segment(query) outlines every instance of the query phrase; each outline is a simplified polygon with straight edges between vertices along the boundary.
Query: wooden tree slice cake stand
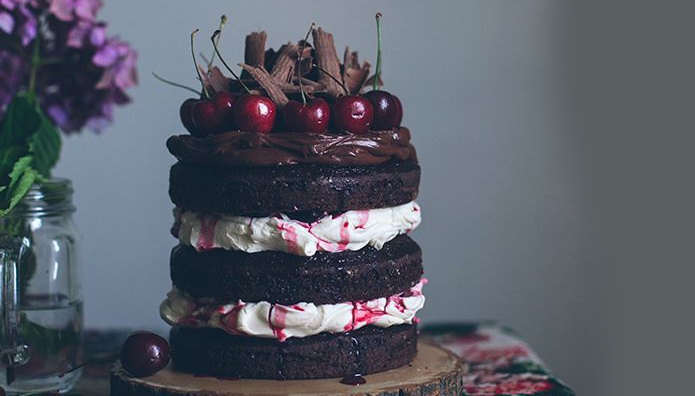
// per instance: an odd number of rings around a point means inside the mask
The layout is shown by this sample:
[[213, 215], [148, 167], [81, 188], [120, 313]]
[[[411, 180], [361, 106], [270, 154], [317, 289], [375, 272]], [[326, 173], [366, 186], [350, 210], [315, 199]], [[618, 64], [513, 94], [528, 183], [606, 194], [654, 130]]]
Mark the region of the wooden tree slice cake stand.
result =
[[462, 385], [465, 366], [457, 356], [450, 352], [422, 339], [418, 344], [418, 354], [411, 364], [396, 369], [364, 376], [366, 383], [359, 386], [342, 384], [339, 379], [295, 380], [278, 381], [274, 380], [254, 380], [250, 379], [230, 380], [194, 376], [190, 374], [175, 371], [169, 367], [151, 376], [139, 379], [129, 376], [117, 362], [113, 367], [111, 374], [111, 396], [215, 396], [269, 395], [358, 395], [385, 396], [389, 395], [448, 396], [460, 395], [463, 389]]

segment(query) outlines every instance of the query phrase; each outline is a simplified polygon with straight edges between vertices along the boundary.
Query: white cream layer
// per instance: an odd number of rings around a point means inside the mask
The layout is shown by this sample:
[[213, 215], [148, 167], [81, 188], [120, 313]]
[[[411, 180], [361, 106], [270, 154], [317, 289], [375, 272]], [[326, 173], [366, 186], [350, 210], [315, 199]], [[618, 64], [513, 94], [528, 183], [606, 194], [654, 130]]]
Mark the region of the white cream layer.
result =
[[305, 337], [325, 332], [338, 333], [358, 329], [366, 325], [371, 325], [383, 328], [403, 324], [417, 323], [416, 312], [424, 306], [425, 298], [422, 292], [422, 287], [427, 281], [423, 278], [407, 292], [364, 302], [349, 302], [319, 305], [303, 302], [289, 306], [265, 302], [247, 303], [240, 301], [223, 305], [211, 305], [193, 299], [175, 288], [171, 290], [160, 306], [160, 314], [163, 320], [172, 325], [219, 328], [236, 335], [246, 335], [267, 338], [275, 338], [281, 341], [291, 337]]
[[381, 249], [384, 244], [400, 234], [406, 233], [418, 226], [421, 221], [420, 207], [414, 201], [397, 207], [366, 210], [347, 211], [336, 217], [328, 215], [313, 223], [306, 223], [291, 219], [283, 214], [271, 217], [254, 218], [250, 217], [183, 212], [177, 220], [179, 225], [178, 236], [181, 243], [192, 246], [199, 251], [220, 248], [228, 250], [238, 250], [250, 253], [264, 251], [279, 251], [302, 256], [313, 256], [317, 251], [336, 252], [347, 250], [359, 250], [368, 245]]

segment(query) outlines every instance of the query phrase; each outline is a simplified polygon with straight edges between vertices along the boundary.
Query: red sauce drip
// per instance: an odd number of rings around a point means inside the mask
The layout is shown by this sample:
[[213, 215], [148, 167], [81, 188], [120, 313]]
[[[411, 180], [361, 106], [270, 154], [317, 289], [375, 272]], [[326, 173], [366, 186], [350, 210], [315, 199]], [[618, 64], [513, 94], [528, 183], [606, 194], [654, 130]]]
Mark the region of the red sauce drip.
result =
[[197, 250], [209, 250], [213, 248], [214, 244], [215, 229], [218, 219], [217, 217], [210, 215], [203, 215], [200, 219], [200, 223], [201, 221], [199, 236], [196, 245]]

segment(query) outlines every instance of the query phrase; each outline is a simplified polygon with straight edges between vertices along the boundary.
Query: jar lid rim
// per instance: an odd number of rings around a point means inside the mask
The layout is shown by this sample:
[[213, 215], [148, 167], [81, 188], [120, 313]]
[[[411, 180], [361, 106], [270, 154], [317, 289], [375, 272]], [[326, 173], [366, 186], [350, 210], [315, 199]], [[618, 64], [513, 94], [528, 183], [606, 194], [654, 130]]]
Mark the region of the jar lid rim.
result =
[[66, 178], [61, 178], [55, 177], [33, 184], [15, 209], [20, 213], [24, 212], [39, 213], [70, 212], [75, 210], [72, 204], [72, 195], [74, 191], [70, 180]]

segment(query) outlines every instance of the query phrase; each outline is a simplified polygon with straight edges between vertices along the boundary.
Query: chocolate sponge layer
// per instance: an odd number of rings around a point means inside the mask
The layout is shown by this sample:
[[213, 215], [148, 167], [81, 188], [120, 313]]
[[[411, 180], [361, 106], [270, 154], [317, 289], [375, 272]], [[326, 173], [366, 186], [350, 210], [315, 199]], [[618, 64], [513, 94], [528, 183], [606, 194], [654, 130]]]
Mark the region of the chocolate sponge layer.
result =
[[265, 216], [277, 213], [306, 212], [336, 212], [397, 206], [414, 200], [418, 193], [420, 177], [420, 167], [415, 161], [392, 161], [383, 164], [368, 166], [334, 166], [310, 164], [248, 168], [227, 167], [218, 165], [204, 165], [179, 162], [173, 165], [170, 171], [170, 183], [169, 194], [174, 204], [186, 210], [201, 212], [212, 212], [248, 216]]
[[328, 333], [302, 338], [291, 338], [283, 342], [272, 339], [231, 335], [219, 329], [203, 328], [173, 327], [170, 334], [171, 356], [175, 369], [208, 376], [265, 379], [309, 379], [342, 377], [354, 374], [366, 374], [384, 371], [402, 366], [412, 361], [417, 351], [417, 326], [404, 324], [383, 329], [371, 326], [367, 326], [353, 332], [332, 334]]
[[316, 304], [332, 304], [349, 301], [360, 301], [393, 295], [407, 290], [419, 281], [423, 272], [420, 248], [408, 235], [401, 235], [386, 244], [379, 250], [368, 246], [358, 251], [345, 251], [337, 253], [319, 252], [310, 257], [302, 257], [280, 252], [267, 252], [249, 253], [217, 249], [198, 253], [191, 246], [179, 245], [172, 250], [170, 265], [171, 279], [176, 287], [197, 298], [206, 297], [221, 302], [241, 300], [249, 302], [264, 301], [283, 304], [292, 304], [300, 302], [312, 302]]

